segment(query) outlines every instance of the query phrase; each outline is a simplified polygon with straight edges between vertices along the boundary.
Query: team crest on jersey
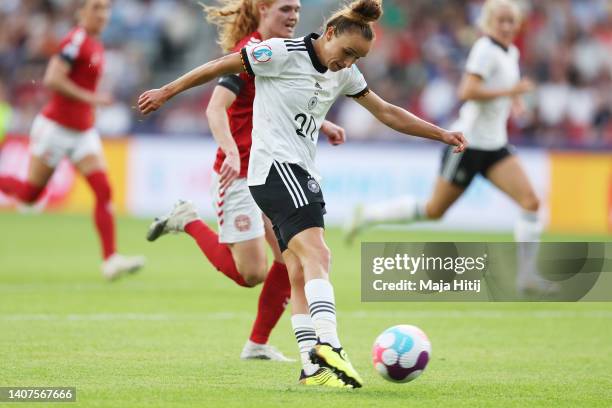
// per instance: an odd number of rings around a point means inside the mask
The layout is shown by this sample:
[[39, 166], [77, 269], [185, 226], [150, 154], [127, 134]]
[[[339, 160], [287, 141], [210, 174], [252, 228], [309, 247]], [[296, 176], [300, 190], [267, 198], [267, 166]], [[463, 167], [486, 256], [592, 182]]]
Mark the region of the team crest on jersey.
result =
[[263, 63], [269, 62], [272, 58], [273, 54], [272, 50], [268, 45], [262, 44], [253, 49], [252, 54], [253, 58], [258, 62]]
[[309, 179], [311, 180], [308, 180], [307, 185], [308, 189], [313, 193], [316, 194], [320, 192], [320, 187], [318, 183], [313, 179]]
[[311, 98], [308, 103], [308, 110], [314, 110], [317, 106], [319, 101], [317, 97], [315, 96]]
[[245, 232], [250, 230], [251, 226], [251, 221], [249, 216], [244, 214], [237, 216], [234, 221], [234, 224], [237, 230], [241, 232]]

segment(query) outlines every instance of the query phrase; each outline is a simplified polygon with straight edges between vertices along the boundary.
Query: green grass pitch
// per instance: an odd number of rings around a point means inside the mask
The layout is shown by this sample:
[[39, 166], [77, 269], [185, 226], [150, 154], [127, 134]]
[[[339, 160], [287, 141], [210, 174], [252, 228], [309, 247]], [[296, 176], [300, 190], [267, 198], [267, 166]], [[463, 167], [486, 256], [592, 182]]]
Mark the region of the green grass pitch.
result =
[[[610, 407], [612, 403], [612, 303], [537, 304], [479, 303], [360, 303], [359, 247], [345, 248], [339, 230], [331, 229], [326, 233], [333, 255], [332, 281], [335, 285], [340, 336], [356, 368], [363, 374], [366, 385], [360, 390], [338, 390], [298, 387], [299, 363], [244, 362], [237, 358], [250, 330], [259, 290], [239, 288], [208, 265], [193, 242], [186, 236], [165, 237], [154, 245], [143, 240], [148, 221], [123, 218], [118, 221], [120, 251], [147, 255], [148, 264], [141, 274], [112, 283], [103, 282], [99, 270], [97, 241], [89, 216], [29, 215], [2, 212], [0, 220], [0, 386], [77, 386], [78, 403], [52, 404], [58, 407], [394, 407]], [[386, 382], [375, 373], [370, 361], [370, 348], [375, 337], [385, 328], [400, 323], [416, 324], [425, 330], [432, 341], [433, 357], [426, 372], [414, 382], [399, 385]], [[511, 240], [511, 235], [385, 231], [372, 231], [363, 237], [369, 241], [436, 240]], [[295, 358], [297, 351], [287, 312], [272, 335], [271, 343]], [[548, 236], [559, 240], [610, 240], [609, 236], [592, 237]]]

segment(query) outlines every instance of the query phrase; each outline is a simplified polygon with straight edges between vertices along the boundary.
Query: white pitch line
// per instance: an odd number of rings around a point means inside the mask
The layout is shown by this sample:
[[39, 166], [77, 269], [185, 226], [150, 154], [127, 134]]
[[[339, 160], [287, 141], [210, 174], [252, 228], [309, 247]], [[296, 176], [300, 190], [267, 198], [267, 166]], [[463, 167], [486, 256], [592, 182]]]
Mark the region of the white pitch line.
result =
[[[470, 318], [482, 318], [486, 319], [511, 318], [555, 319], [572, 318], [612, 318], [612, 310], [572, 311], [501, 311], [474, 310], [470, 311], [416, 311], [396, 312], [374, 311], [359, 311], [343, 313], [339, 311], [339, 318], [361, 319], [400, 318], [407, 319], [430, 318], [449, 318], [453, 319]], [[211, 313], [175, 314], [143, 313], [105, 313], [83, 314], [0, 314], [0, 321], [143, 321], [194, 321], [217, 320], [250, 319], [254, 318], [254, 313], [242, 312], [215, 312]]]

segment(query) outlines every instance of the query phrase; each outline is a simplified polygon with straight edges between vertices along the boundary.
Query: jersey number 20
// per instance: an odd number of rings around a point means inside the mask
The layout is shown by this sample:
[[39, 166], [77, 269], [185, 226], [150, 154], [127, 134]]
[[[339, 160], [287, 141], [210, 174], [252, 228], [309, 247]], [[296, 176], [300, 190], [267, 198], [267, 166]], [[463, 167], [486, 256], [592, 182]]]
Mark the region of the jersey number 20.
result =
[[[307, 116], [305, 113], [300, 113], [295, 116], [294, 120], [299, 123], [299, 127], [296, 131], [296, 134], [304, 138], [309, 137], [314, 143], [314, 134], [317, 130], [317, 126], [314, 117], [311, 115]], [[306, 125], [306, 129], [304, 129]]]

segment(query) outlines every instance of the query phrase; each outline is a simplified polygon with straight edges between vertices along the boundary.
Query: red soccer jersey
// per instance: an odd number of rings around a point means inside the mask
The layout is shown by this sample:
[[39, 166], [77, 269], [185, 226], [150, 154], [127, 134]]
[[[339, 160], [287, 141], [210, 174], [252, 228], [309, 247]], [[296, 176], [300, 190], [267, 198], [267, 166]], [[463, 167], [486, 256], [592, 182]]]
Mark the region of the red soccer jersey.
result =
[[[219, 85], [226, 87], [237, 95], [237, 98], [227, 111], [230, 125], [230, 129], [238, 148], [241, 165], [239, 178], [246, 178], [247, 175], [252, 138], [251, 134], [252, 132], [253, 106], [255, 95], [255, 79], [246, 73], [242, 73], [238, 75], [225, 77], [219, 81]], [[260, 33], [255, 32], [247, 36], [237, 43], [233, 50], [234, 52], [239, 51], [244, 47], [251, 44], [261, 42], [262, 38]], [[214, 170], [218, 173], [226, 156], [220, 147], [217, 152], [216, 160], [214, 166]]]
[[[70, 80], [79, 86], [95, 93], [103, 68], [104, 62], [104, 49], [102, 44], [94, 38], [88, 35], [82, 27], [76, 27], [60, 42], [59, 53], [60, 57], [69, 63], [71, 67], [68, 75]], [[81, 131], [89, 130], [94, 124], [94, 107], [90, 104], [66, 96], [54, 91], [49, 101], [42, 111], [43, 115], [63, 126]]]

